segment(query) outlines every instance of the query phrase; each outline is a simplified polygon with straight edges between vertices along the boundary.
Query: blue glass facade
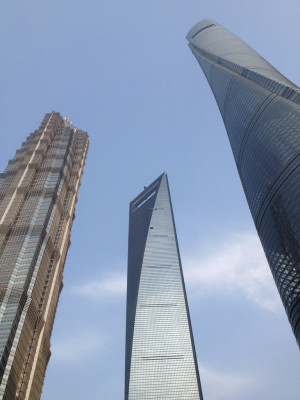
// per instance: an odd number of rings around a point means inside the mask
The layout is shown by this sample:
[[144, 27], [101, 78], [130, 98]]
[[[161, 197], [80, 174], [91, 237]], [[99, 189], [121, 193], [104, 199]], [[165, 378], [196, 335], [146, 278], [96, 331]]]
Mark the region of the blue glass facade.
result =
[[287, 79], [251, 48], [230, 32], [212, 20], [207, 19], [196, 24], [187, 35], [189, 46], [203, 70], [210, 85], [221, 113], [228, 135], [240, 177], [253, 218], [273, 275], [297, 341], [300, 346], [300, 172], [300, 89]]
[[184, 284], [170, 197], [167, 176], [163, 174], [130, 203], [127, 299], [125, 388], [125, 400], [191, 400], [202, 399], [201, 389]]

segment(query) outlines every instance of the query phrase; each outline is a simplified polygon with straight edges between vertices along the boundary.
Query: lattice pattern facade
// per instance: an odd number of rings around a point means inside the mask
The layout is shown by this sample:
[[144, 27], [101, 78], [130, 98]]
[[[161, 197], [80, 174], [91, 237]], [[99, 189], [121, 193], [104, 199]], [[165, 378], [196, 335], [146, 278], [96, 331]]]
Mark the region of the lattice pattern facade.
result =
[[212, 20], [204, 20], [194, 26], [187, 35], [191, 49], [204, 72], [213, 92], [220, 110], [228, 135], [240, 177], [256, 227], [277, 286], [299, 346], [300, 346], [300, 185], [300, 89], [281, 74], [251, 48], [230, 32]]
[[201, 388], [187, 302], [176, 234], [166, 174], [163, 174], [130, 203], [130, 211], [128, 266], [126, 348], [125, 387], [125, 400], [202, 400]]
[[39, 129], [32, 133], [23, 144], [0, 177], [0, 352], [1, 356], [0, 369], [0, 399], [23, 399], [34, 400], [40, 398], [45, 371], [50, 355], [50, 338], [58, 300], [62, 285], [63, 270], [67, 252], [70, 242], [70, 234], [79, 187], [88, 147], [88, 136], [86, 132], [78, 130], [56, 112], [46, 114]]

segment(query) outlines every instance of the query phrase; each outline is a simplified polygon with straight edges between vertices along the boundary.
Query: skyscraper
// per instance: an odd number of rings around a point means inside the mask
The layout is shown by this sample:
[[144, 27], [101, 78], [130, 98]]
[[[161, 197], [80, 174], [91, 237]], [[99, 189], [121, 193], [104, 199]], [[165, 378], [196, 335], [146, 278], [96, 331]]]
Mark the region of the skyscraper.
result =
[[50, 355], [50, 338], [59, 296], [61, 291], [64, 265], [70, 241], [70, 234], [78, 191], [88, 148], [88, 137], [87, 133], [77, 129], [57, 112], [46, 114], [39, 129], [31, 133], [0, 176], [0, 351], [1, 355], [0, 372], [0, 399], [36, 400], [40, 398], [45, 371]]
[[202, 68], [210, 85], [220, 110], [228, 135], [240, 177], [252, 215], [275, 281], [299, 346], [300, 344], [300, 174], [300, 89], [287, 79], [251, 48], [230, 32], [212, 20], [206, 19], [193, 26], [187, 36], [191, 50]]
[[125, 386], [125, 400], [202, 400], [201, 388], [188, 308], [171, 203], [167, 178], [165, 172], [130, 203], [127, 298], [126, 341]]

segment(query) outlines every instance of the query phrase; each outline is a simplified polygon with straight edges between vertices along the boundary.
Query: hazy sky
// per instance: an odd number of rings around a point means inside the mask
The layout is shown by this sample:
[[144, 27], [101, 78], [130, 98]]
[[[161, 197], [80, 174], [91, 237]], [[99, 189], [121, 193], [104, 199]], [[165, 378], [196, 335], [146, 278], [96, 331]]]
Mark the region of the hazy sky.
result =
[[205, 400], [299, 400], [299, 351], [259, 243], [237, 173], [224, 127], [216, 104], [204, 75], [187, 45], [186, 34], [195, 22], [208, 17], [215, 19], [250, 45], [292, 81], [299, 85], [299, 65], [300, 9], [299, 0], [212, 0], [208, 1], [158, 0], [80, 0], [3, 0], [0, 5], [1, 55], [0, 91], [2, 96], [0, 126], [1, 143], [0, 171], [4, 168], [29, 133], [38, 128], [45, 114], [54, 110], [66, 116], [70, 113], [74, 125], [90, 133], [90, 148], [79, 194], [70, 247], [64, 274], [64, 285], [57, 312], [52, 339], [52, 356], [49, 363], [41, 400], [119, 400], [123, 398], [124, 376], [126, 285], [128, 217], [128, 202], [165, 170], [168, 174], [203, 390]]

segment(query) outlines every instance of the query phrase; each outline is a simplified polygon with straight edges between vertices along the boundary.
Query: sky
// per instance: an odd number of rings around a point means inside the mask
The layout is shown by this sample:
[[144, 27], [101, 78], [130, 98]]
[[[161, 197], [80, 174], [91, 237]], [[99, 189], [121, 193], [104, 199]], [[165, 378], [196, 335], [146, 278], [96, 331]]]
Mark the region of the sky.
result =
[[2, 98], [0, 110], [0, 168], [2, 172], [26, 137], [40, 125], [45, 114], [54, 110], [69, 117], [76, 127], [89, 132], [90, 146], [79, 195], [64, 275], [64, 286], [59, 303], [52, 336], [52, 354], [45, 377], [42, 400], [119, 400], [123, 398], [124, 388], [126, 283], [129, 202], [165, 170], [168, 175], [179, 244], [184, 273], [203, 392], [205, 400], [299, 400], [299, 351], [259, 242], [236, 169], [225, 130], [215, 101], [203, 73], [188, 47], [185, 37], [190, 28], [202, 18], [213, 18], [251, 46], [295, 84], [299, 84], [299, 65], [300, 9], [298, 0], [212, 0], [208, 2], [192, 0], [113, 0], [109, 1], [95, 0], [3, 0], [0, 5], [0, 87]]

